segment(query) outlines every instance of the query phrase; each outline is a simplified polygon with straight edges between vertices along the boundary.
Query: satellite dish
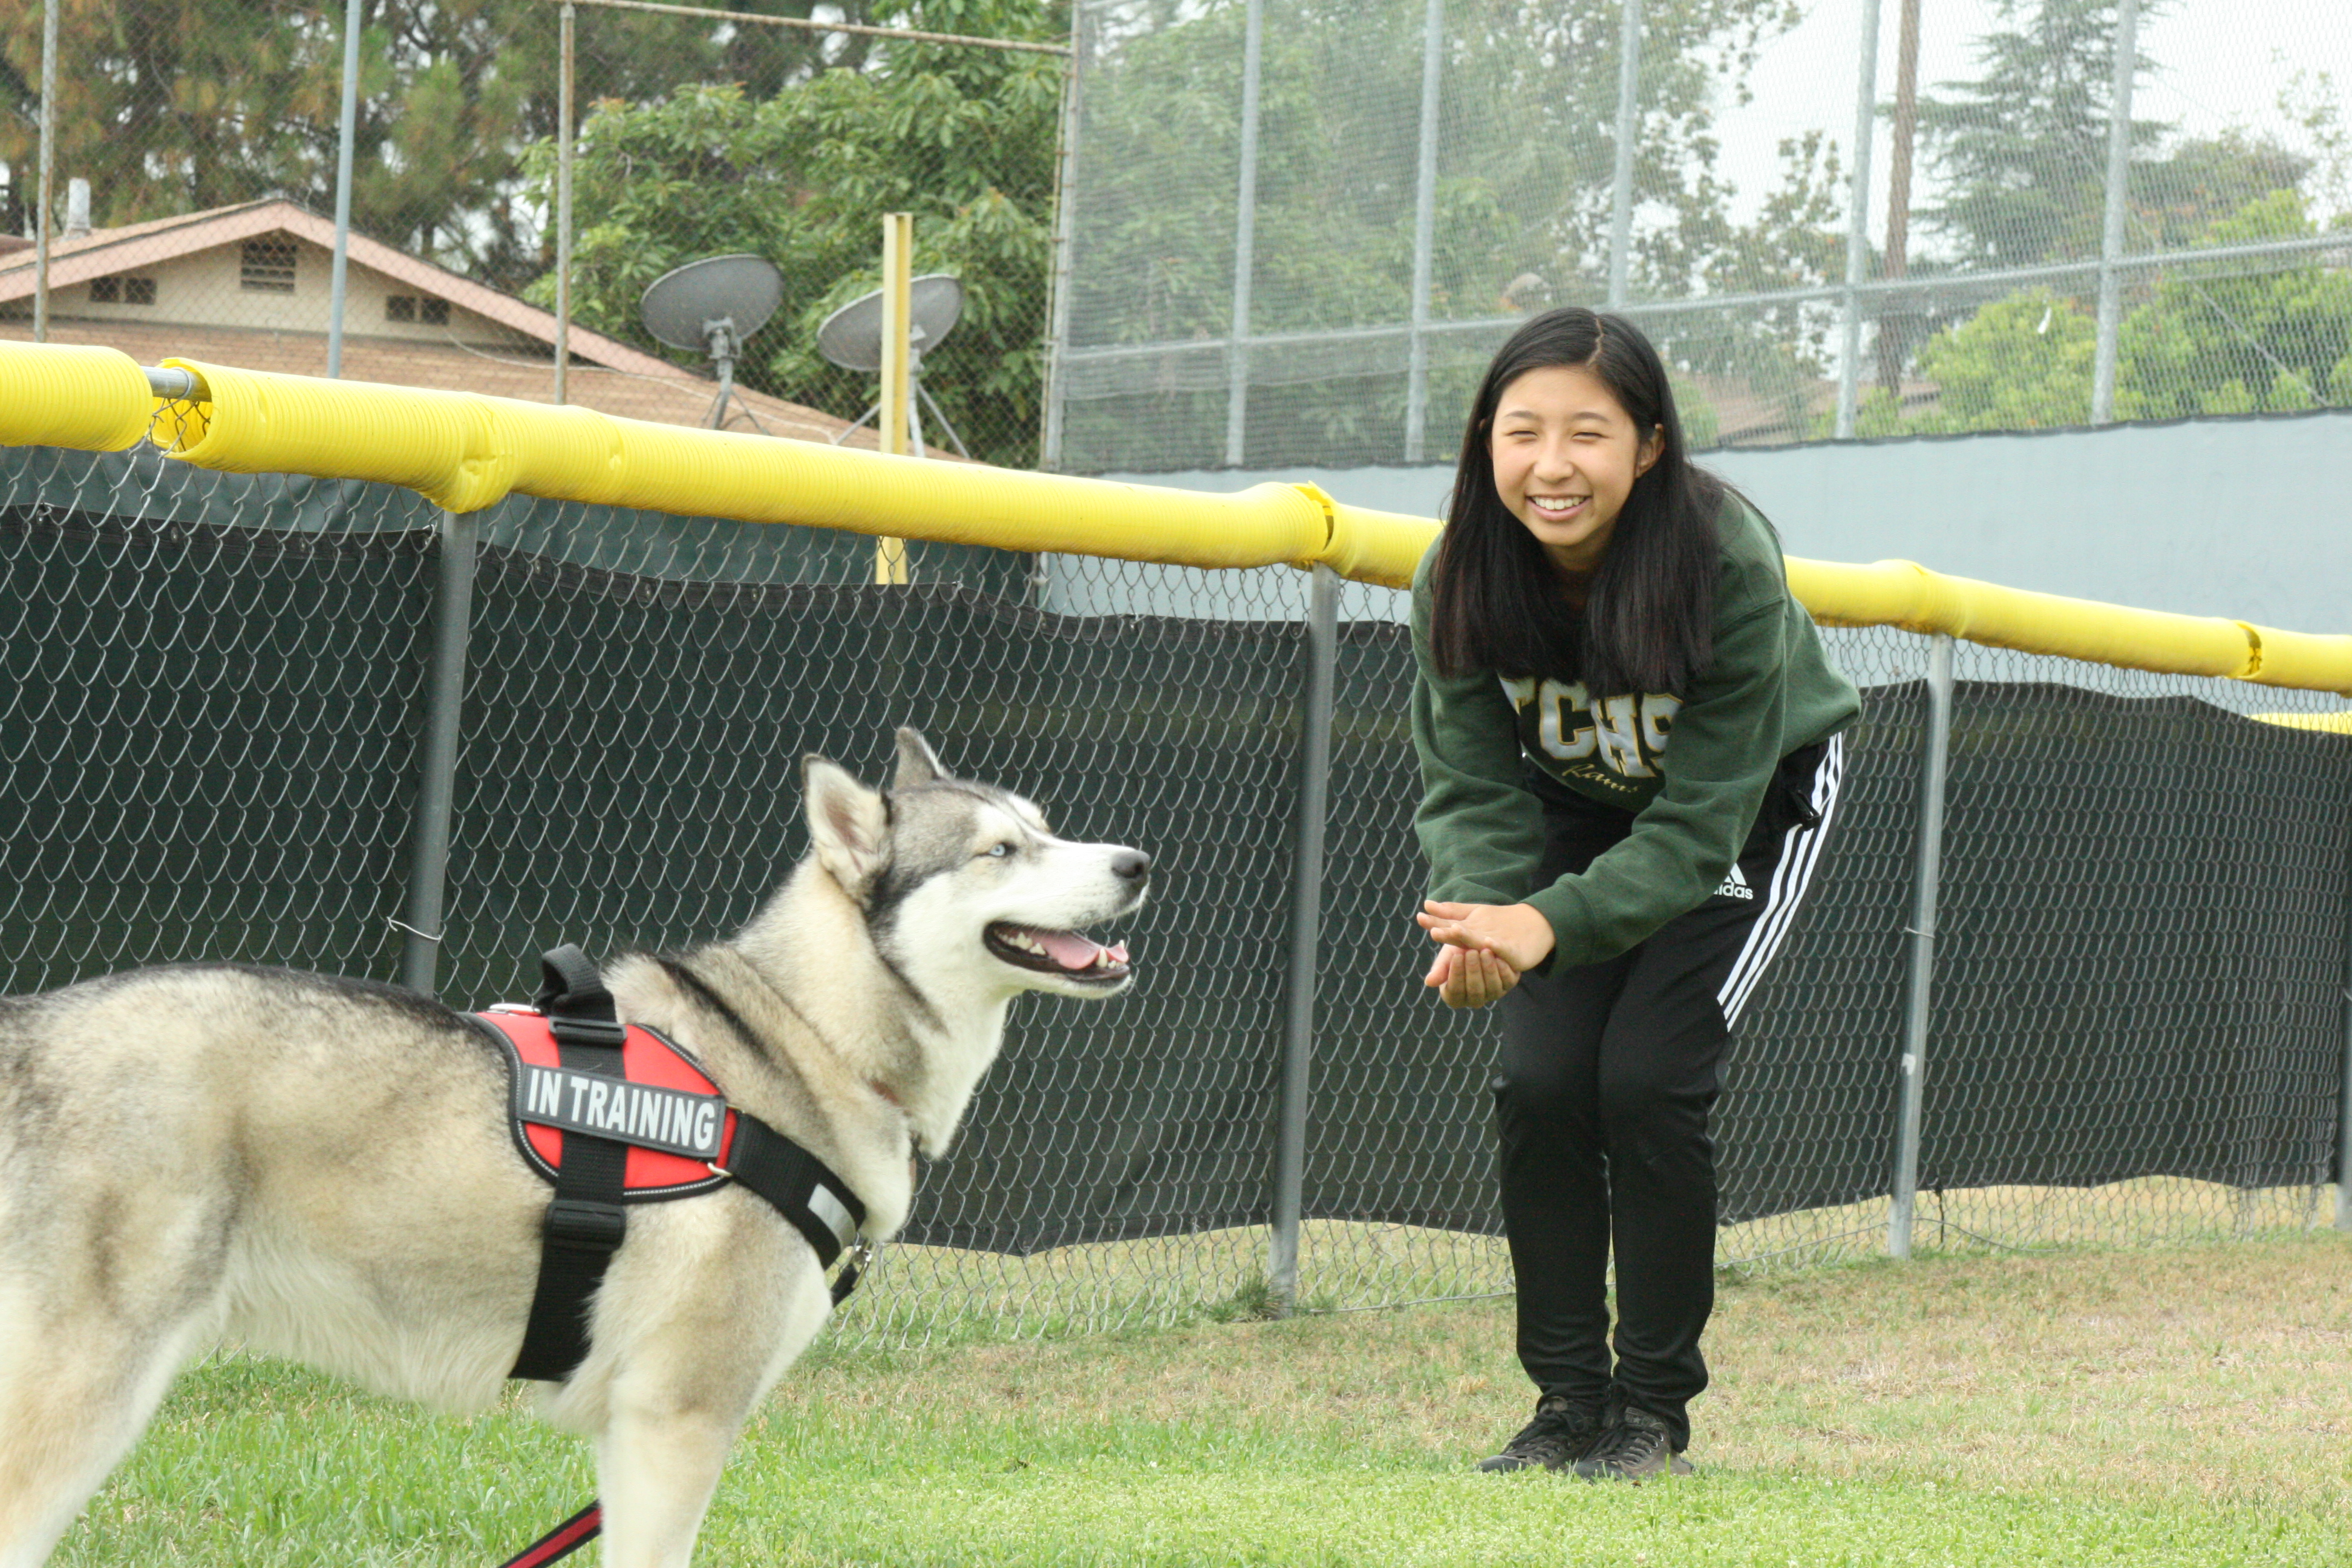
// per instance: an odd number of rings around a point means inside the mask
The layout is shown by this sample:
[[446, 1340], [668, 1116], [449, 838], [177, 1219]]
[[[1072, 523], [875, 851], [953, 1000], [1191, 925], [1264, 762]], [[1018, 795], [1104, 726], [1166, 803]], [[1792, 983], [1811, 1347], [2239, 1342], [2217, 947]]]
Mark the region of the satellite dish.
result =
[[[959, 320], [964, 299], [963, 285], [950, 274], [929, 274], [911, 279], [909, 317], [909, 374], [915, 395], [908, 403], [915, 453], [924, 456], [919, 405], [927, 404], [961, 454], [969, 458], [969, 451], [921, 384], [922, 355], [937, 347]], [[882, 356], [882, 290], [877, 289], [837, 309], [818, 327], [817, 345], [822, 356], [837, 366], [856, 372], [879, 373]], [[878, 403], [833, 439], [838, 443], [878, 412]]]
[[648, 286], [641, 299], [640, 316], [648, 332], [657, 341], [675, 349], [707, 352], [717, 368], [719, 390], [705, 425], [719, 428], [733, 388], [732, 366], [745, 341], [766, 323], [782, 303], [784, 279], [777, 268], [763, 258], [749, 254], [732, 254], [705, 258], [671, 270]]

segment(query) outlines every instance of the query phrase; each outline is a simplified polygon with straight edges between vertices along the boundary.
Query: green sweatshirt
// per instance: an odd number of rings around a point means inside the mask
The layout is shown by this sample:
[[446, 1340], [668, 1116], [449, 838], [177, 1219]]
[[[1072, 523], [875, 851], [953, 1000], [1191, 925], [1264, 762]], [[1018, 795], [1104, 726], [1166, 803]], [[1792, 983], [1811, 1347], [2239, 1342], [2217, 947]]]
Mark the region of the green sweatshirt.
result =
[[[1445, 678], [1434, 670], [1430, 637], [1432, 546], [1414, 574], [1412, 623], [1417, 666], [1411, 723], [1424, 787], [1415, 828], [1432, 868], [1430, 897], [1444, 901], [1532, 905], [1549, 921], [1557, 945], [1550, 963], [1586, 964], [1615, 957], [1704, 900], [1723, 879], [1752, 827], [1780, 758], [1841, 730], [1860, 712], [1856, 689], [1828, 662], [1810, 616], [1788, 592], [1779, 539], [1755, 510], [1732, 499], [1718, 520], [1722, 558], [1713, 620], [1714, 658], [1685, 694], [1609, 695], [1596, 701], [1580, 682], [1501, 679], [1487, 669]], [[1535, 886], [1544, 843], [1542, 806], [1526, 783], [1523, 757], [1573, 791], [1633, 815], [1633, 830], [1580, 873]]]

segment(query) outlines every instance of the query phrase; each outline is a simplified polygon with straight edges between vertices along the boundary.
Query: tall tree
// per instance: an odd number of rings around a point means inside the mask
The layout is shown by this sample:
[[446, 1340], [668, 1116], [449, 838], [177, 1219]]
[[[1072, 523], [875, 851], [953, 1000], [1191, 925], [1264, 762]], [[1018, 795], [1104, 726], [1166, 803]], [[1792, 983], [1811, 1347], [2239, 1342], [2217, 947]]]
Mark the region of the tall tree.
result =
[[[62, 16], [58, 115], [59, 174], [92, 182], [95, 221], [108, 226], [275, 195], [325, 212], [333, 205], [345, 8], [336, 0], [72, 0]], [[556, 8], [543, 0], [362, 0], [362, 95], [357, 118], [353, 216], [357, 227], [504, 288], [517, 288], [545, 268], [543, 211], [522, 198], [522, 152], [554, 132], [560, 70]], [[579, 24], [581, 98], [636, 101], [698, 82], [733, 81], [763, 97], [832, 63], [861, 61], [868, 47], [853, 36], [583, 9]], [[13, 111], [0, 116], [0, 156], [17, 173], [34, 166], [42, 6], [28, 3], [0, 11], [0, 88]], [[806, 18], [818, 0], [735, 0], [736, 8]], [[877, 8], [869, 0], [841, 0], [828, 7], [840, 20], [866, 21]]]
[[[696, 86], [635, 104], [607, 99], [584, 121], [573, 177], [582, 226], [575, 246], [573, 297], [577, 320], [663, 353], [638, 325], [636, 304], [646, 283], [675, 266], [719, 252], [748, 251], [772, 258], [786, 278], [778, 321], [753, 342], [759, 357], [737, 367], [747, 385], [853, 416], [871, 399], [873, 378], [830, 366], [814, 350], [816, 325], [834, 309], [878, 284], [879, 215], [914, 212], [917, 269], [953, 272], [966, 288], [965, 311], [943, 347], [925, 357], [925, 384], [978, 458], [1014, 465], [1034, 462], [1055, 157], [1064, 62], [1055, 55], [895, 43], [870, 51], [859, 70], [833, 67], [758, 99], [740, 83]], [[925, 30], [1056, 40], [1068, 20], [1026, 0], [952, 0], [952, 11], [908, 13]], [[541, 144], [530, 159], [537, 199], [545, 200], [553, 172], [552, 145]], [[542, 301], [551, 296], [551, 278], [531, 290]]]
[[[66, 7], [60, 17], [57, 113], [58, 176], [91, 181], [95, 220], [104, 226], [219, 205], [260, 195], [311, 191], [332, 174], [339, 28], [316, 5], [277, 0], [105, 0]], [[0, 153], [16, 171], [35, 166], [44, 7], [30, 3], [11, 7], [0, 22], [17, 110], [0, 132]]]
[[[1952, 243], [1962, 264], [2009, 268], [2097, 254], [2102, 232], [2116, 16], [2115, 0], [1996, 0], [2000, 16], [2011, 26], [1977, 41], [1982, 74], [1974, 81], [1943, 84], [1940, 94], [1922, 96], [1916, 112], [1928, 159], [1950, 195], [1926, 215], [1930, 225]], [[2168, 130], [2165, 124], [2134, 118], [2129, 137], [2136, 151], [2151, 149]]]
[[[1150, 428], [1163, 463], [1222, 461], [1224, 391], [1215, 344], [1232, 331], [1246, 6], [1239, 0], [1121, 8], [1089, 79], [1078, 155], [1072, 335], [1080, 346], [1201, 341], [1203, 353], [1169, 358], [1152, 389], [1071, 405], [1073, 463], [1115, 462], [1135, 429]], [[1444, 9], [1430, 311], [1437, 321], [1488, 320], [1541, 300], [1600, 302], [1609, 272], [1622, 0], [1449, 0]], [[1265, 0], [1249, 328], [1255, 333], [1391, 327], [1411, 320], [1425, 6], [1412, 0]], [[1635, 298], [1685, 298], [1731, 265], [1730, 189], [1719, 174], [1715, 115], [1760, 45], [1798, 19], [1789, 0], [1646, 0], [1633, 165], [1636, 213], [1631, 284]], [[1254, 370], [1251, 461], [1392, 459], [1402, 439], [1403, 348], [1393, 334], [1279, 352]], [[1433, 345], [1429, 405], [1433, 440], [1465, 398], [1491, 342], [1448, 335]], [[1690, 331], [1681, 359], [1698, 369], [1758, 352], [1746, 335]]]
[[[2149, 303], [2126, 319], [2121, 335], [2116, 408], [2121, 418], [2158, 418], [2352, 405], [2352, 276], [2311, 259], [2296, 265], [2187, 264], [2164, 274]], [[2255, 200], [2196, 237], [2207, 244], [2228, 245], [2316, 235], [2300, 195], [2282, 188]]]

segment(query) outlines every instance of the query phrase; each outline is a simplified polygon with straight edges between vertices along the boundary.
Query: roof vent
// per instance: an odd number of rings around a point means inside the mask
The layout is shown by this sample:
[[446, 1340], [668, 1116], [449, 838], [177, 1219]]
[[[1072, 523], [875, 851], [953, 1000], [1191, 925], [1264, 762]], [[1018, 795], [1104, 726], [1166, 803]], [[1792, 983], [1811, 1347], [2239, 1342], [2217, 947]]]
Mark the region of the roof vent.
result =
[[91, 233], [91, 188], [88, 179], [73, 178], [68, 181], [64, 237], [68, 239], [86, 237]]

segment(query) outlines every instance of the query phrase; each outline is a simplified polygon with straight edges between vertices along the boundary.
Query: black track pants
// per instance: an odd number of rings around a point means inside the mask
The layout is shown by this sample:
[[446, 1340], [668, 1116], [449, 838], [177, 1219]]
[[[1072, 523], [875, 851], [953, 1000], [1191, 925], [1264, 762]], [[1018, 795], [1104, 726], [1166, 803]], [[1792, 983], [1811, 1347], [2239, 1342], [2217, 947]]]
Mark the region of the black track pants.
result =
[[[1685, 1405], [1708, 1382], [1698, 1342], [1712, 1309], [1717, 1194], [1708, 1119], [1731, 1026], [1787, 932], [1810, 881], [1834, 813], [1843, 746], [1837, 737], [1786, 758], [1732, 874], [1715, 895], [1615, 960], [1527, 976], [1501, 1000], [1503, 1050], [1496, 1079], [1502, 1208], [1517, 1279], [1517, 1352], [1539, 1388], [1584, 1400], [1611, 1394], [1667, 1420], [1678, 1450], [1689, 1440]], [[1547, 795], [1546, 881], [1581, 868], [1632, 829], [1630, 815]], [[1619, 1316], [1612, 1360], [1605, 1282], [1613, 1246]]]

